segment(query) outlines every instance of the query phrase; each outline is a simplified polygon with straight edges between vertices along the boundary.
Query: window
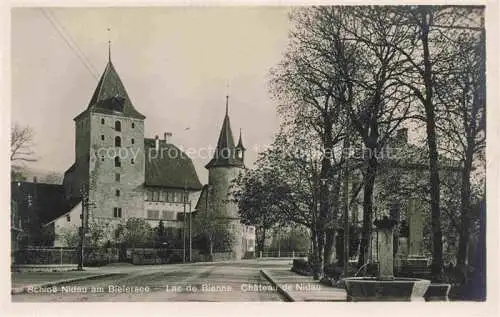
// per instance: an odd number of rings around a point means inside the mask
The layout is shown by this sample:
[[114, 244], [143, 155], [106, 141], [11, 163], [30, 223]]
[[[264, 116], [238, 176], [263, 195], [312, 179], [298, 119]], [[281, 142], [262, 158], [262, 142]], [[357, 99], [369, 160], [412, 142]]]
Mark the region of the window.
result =
[[166, 192], [162, 191], [160, 191], [160, 195], [159, 199], [160, 201], [165, 202], [166, 200]]
[[149, 201], [153, 201], [153, 193], [152, 191], [148, 191], [147, 194], [147, 200]]
[[122, 208], [120, 207], [117, 207], [113, 208], [113, 217], [117, 218], [121, 218], [122, 216]]
[[174, 193], [172, 192], [167, 192], [167, 201], [170, 202], [174, 202]]
[[117, 155], [114, 160], [115, 162], [115, 167], [121, 167], [121, 162], [119, 157]]
[[71, 218], [69, 214], [65, 216], [67, 217], [66, 218], [67, 222], [70, 222], [71, 220]]
[[121, 140], [120, 136], [116, 136], [115, 139], [115, 147], [121, 147]]
[[101, 124], [105, 124], [105, 119], [103, 118], [101, 118]]
[[133, 157], [131, 160], [131, 164], [134, 164], [135, 163]]
[[101, 140], [104, 141], [105, 140], [105, 136], [103, 135], [101, 135]]
[[135, 124], [136, 123], [132, 122], [131, 127], [134, 128], [135, 128]]
[[115, 195], [118, 197], [120, 197], [120, 191], [118, 188], [115, 192]]
[[157, 210], [148, 210], [147, 213], [147, 218], [150, 219], [159, 219], [159, 211]]
[[159, 191], [154, 191], [153, 194], [152, 200], [156, 202], [160, 201], [159, 200]]
[[115, 175], [115, 180], [116, 182], [120, 182], [120, 175], [121, 174], [117, 173]]
[[105, 159], [104, 155], [101, 156], [101, 161], [104, 161]]
[[115, 130], [119, 132], [121, 131], [121, 122], [119, 121], [115, 121]]
[[135, 144], [135, 141], [133, 137], [131, 140], [131, 144]]
[[176, 220], [177, 215], [175, 211], [170, 211], [164, 210], [162, 213], [162, 219], [167, 220]]
[[182, 202], [182, 197], [183, 195], [179, 192], [174, 192], [174, 202]]

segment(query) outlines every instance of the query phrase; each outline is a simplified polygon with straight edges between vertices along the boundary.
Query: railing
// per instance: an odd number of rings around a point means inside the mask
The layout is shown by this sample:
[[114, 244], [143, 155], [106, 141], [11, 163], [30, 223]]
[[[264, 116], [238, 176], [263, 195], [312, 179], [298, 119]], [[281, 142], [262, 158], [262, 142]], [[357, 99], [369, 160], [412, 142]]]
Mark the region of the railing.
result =
[[285, 251], [257, 251], [256, 253], [256, 257], [261, 258], [303, 258], [308, 256], [308, 252]]
[[[14, 260], [14, 265], [69, 265], [78, 264], [80, 260], [80, 250], [77, 248], [27, 248], [13, 251], [12, 256]], [[91, 248], [93, 249], [86, 248], [84, 251], [84, 265], [98, 265], [110, 263], [118, 261], [118, 249], [112, 248]]]
[[70, 248], [29, 248], [27, 249], [22, 249], [16, 250], [12, 252], [12, 256], [14, 259], [14, 264], [19, 265], [62, 265], [77, 264], [79, 260], [79, 250]]

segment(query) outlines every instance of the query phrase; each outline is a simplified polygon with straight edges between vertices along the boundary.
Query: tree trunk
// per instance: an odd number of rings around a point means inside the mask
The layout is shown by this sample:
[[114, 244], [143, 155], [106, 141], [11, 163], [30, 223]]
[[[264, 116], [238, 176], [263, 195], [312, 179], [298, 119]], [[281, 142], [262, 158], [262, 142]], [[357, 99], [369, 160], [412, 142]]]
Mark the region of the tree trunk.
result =
[[473, 152], [471, 146], [474, 146], [474, 143], [470, 144], [469, 142], [464, 164], [464, 168], [462, 172], [461, 197], [461, 228], [459, 236], [459, 245], [457, 257], [457, 264], [461, 267], [465, 267], [466, 263], [471, 222], [470, 215], [470, 201], [471, 191], [470, 176], [472, 168], [472, 164]]
[[372, 234], [373, 212], [373, 194], [377, 169], [377, 158], [373, 155], [369, 158], [366, 176], [366, 180], [364, 184], [363, 211], [362, 238], [361, 239], [360, 252], [358, 260], [358, 267], [360, 267], [365, 264], [366, 264], [369, 258], [369, 247], [371, 239]]
[[264, 251], [266, 229], [261, 227], [258, 229], [256, 226], [256, 251]]
[[213, 261], [213, 238], [211, 237], [209, 237], [209, 253], [210, 261]]
[[433, 241], [432, 276], [439, 281], [442, 272], [443, 260], [443, 254], [442, 235], [440, 213], [440, 186], [438, 160], [437, 141], [435, 111], [433, 101], [433, 89], [432, 66], [430, 58], [429, 39], [429, 28], [432, 21], [432, 9], [425, 7], [422, 15], [422, 32], [421, 39], [423, 47], [423, 57], [424, 69], [423, 76], [425, 88], [425, 97], [424, 106], [426, 114], [426, 123], [427, 141], [429, 152], [430, 178], [431, 192], [430, 191], [431, 205], [431, 222]]
[[313, 246], [312, 259], [310, 259], [310, 263], [312, 267], [313, 273], [313, 278], [317, 281], [320, 277], [321, 272], [319, 272], [319, 261], [320, 257], [319, 240], [318, 234], [317, 230], [312, 230], [312, 238]]
[[335, 229], [329, 229], [326, 233], [325, 255], [324, 254], [325, 260], [324, 258], [325, 265], [328, 265], [333, 263], [335, 259], [335, 247], [336, 233]]

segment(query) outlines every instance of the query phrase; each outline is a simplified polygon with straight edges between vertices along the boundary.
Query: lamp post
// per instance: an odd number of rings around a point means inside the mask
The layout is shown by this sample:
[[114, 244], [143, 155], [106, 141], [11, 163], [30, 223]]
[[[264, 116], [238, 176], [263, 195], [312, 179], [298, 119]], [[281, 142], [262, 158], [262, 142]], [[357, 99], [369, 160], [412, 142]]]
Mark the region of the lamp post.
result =
[[80, 235], [79, 261], [78, 265], [77, 270], [82, 271], [83, 271], [84, 253], [85, 237], [86, 213], [87, 215], [86, 210], [88, 203], [88, 192], [84, 184], [81, 188], [82, 206], [81, 220]]
[[348, 151], [345, 156], [344, 169], [343, 189], [344, 211], [344, 258], [343, 256], [344, 264], [344, 278], [349, 277], [349, 268], [348, 270], [349, 262], [349, 200], [349, 158], [350, 150], [349, 129], [349, 125], [350, 125], [348, 112], [346, 112], [346, 132], [344, 142], [344, 151]]
[[192, 225], [192, 216], [191, 201], [188, 202], [189, 206], [189, 262], [192, 262]]
[[187, 262], [186, 261], [186, 211], [187, 191], [187, 187], [185, 182], [183, 197], [183, 263]]

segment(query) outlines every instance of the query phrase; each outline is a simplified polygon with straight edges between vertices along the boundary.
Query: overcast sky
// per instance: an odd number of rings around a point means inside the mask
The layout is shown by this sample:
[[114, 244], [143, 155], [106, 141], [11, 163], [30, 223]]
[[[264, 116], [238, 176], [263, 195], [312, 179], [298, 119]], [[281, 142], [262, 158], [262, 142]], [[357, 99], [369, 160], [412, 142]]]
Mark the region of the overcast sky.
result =
[[[36, 151], [39, 161], [28, 166], [63, 172], [74, 162], [74, 117], [86, 108], [94, 90], [107, 62], [107, 40], [111, 40], [112, 60], [136, 109], [145, 115], [146, 137], [163, 136], [163, 132], [173, 132], [173, 143], [186, 147], [198, 148], [216, 144], [225, 109], [225, 95], [229, 92], [231, 125], [236, 139], [241, 127], [245, 145], [248, 149], [247, 166], [257, 158], [254, 147], [269, 144], [278, 126], [276, 111], [268, 92], [268, 71], [279, 62], [286, 47], [289, 25], [287, 7], [180, 8], [91, 8], [87, 9], [61, 8], [47, 10], [18, 8], [12, 11], [12, 122], [31, 126], [36, 134]], [[206, 184], [207, 176], [204, 166], [209, 159], [193, 158], [201, 181]], [[82, 60], [82, 54], [88, 59], [87, 66]], [[62, 37], [67, 38], [74, 45], [69, 45]]]

